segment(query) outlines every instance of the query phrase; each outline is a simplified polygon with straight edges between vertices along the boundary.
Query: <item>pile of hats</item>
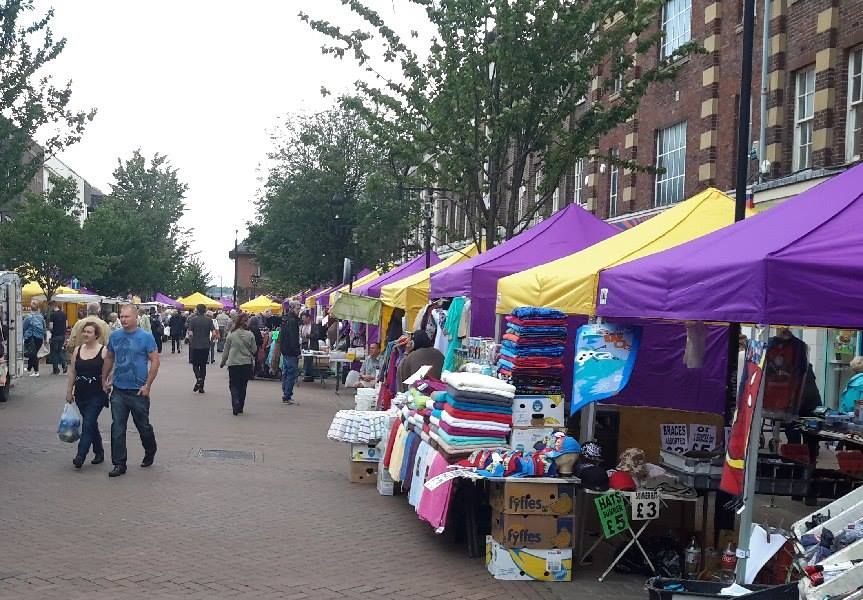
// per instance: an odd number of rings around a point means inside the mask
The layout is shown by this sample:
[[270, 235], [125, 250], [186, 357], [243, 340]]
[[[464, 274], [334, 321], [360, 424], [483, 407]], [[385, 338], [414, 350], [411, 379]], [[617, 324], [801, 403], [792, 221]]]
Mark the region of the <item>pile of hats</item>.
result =
[[433, 392], [431, 396], [433, 403], [429, 434], [434, 443], [441, 452], [450, 457], [458, 457], [470, 454], [474, 451], [505, 446], [512, 424], [512, 405], [515, 394], [515, 387], [493, 377], [475, 373], [448, 373], [444, 374], [443, 381], [446, 385], [446, 390]]
[[567, 336], [566, 315], [558, 310], [539, 307], [519, 307], [507, 316], [507, 330], [503, 338], [498, 364], [498, 371], [516, 387], [519, 394], [558, 394], [562, 393], [561, 380], [564, 368], [562, 358], [564, 353]]

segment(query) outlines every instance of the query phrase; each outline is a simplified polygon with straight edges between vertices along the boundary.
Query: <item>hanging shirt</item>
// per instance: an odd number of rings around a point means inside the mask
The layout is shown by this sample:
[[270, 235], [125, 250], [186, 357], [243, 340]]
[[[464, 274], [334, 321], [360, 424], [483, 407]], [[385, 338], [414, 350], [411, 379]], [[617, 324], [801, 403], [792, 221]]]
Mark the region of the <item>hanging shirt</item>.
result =
[[[447, 518], [453, 487], [452, 480], [441, 485], [434, 490], [424, 489], [417, 507], [418, 516], [432, 525], [436, 533], [443, 533]], [[448, 461], [437, 450], [432, 450], [426, 481], [447, 471], [449, 466]]]
[[434, 347], [440, 351], [445, 357], [449, 346], [449, 340], [446, 335], [445, 330], [445, 326], [448, 312], [440, 308], [436, 308], [432, 310], [432, 318], [437, 326], [434, 341]]
[[408, 498], [410, 505], [416, 509], [422, 496], [427, 475], [430, 465], [430, 461], [434, 453], [433, 449], [427, 442], [422, 441], [417, 451]]

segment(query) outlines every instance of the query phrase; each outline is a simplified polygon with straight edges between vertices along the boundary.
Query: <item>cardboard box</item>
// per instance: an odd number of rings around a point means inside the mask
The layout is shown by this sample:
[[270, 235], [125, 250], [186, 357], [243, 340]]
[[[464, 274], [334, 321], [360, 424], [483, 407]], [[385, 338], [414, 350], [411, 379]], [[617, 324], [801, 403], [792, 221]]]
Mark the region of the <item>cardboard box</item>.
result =
[[528, 451], [533, 450], [536, 444], [541, 443], [543, 447], [550, 446], [552, 441], [552, 436], [558, 429], [551, 427], [529, 427], [527, 428], [513, 428], [510, 440], [510, 446], [513, 450]]
[[557, 549], [573, 548], [575, 525], [575, 515], [560, 516], [552, 515], [517, 515], [502, 513], [493, 513], [491, 535], [504, 548]]
[[567, 582], [572, 580], [572, 549], [511, 549], [505, 548], [496, 542], [490, 535], [486, 537], [486, 564], [489, 572], [495, 579], [504, 580], [527, 581], [563, 581]]
[[351, 461], [349, 469], [349, 480], [353, 483], [361, 483], [376, 484], [378, 473], [378, 463], [370, 462], [359, 462]]
[[513, 427], [564, 427], [564, 397], [557, 395], [544, 395], [540, 396], [517, 396], [513, 403]]
[[574, 515], [576, 492], [574, 484], [560, 483], [550, 483], [523, 481], [507, 481], [505, 482], [493, 482], [490, 488], [489, 501], [492, 508], [496, 511], [508, 514]]
[[379, 462], [384, 454], [384, 449], [380, 447], [380, 445], [356, 444], [351, 444], [350, 451], [352, 461], [363, 462]]
[[393, 496], [395, 493], [395, 484], [390, 475], [388, 470], [384, 468], [378, 468], [377, 477], [377, 489], [380, 495], [387, 496]]

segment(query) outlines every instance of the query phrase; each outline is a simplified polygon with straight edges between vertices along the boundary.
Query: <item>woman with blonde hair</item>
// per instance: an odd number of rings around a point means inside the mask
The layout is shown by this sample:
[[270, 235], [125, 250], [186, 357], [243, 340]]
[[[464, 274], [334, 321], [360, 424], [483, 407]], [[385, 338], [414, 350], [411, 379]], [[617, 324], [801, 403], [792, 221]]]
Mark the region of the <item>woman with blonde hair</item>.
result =
[[91, 446], [94, 454], [91, 464], [97, 465], [104, 461], [104, 450], [98, 426], [98, 418], [102, 408], [107, 407], [108, 399], [102, 384], [102, 370], [107, 351], [105, 346], [98, 342], [101, 333], [99, 325], [88, 321], [81, 330], [82, 343], [74, 349], [70, 366], [66, 398], [67, 403], [76, 402], [82, 417], [82, 430], [73, 464], [76, 469], [80, 469], [85, 461]]

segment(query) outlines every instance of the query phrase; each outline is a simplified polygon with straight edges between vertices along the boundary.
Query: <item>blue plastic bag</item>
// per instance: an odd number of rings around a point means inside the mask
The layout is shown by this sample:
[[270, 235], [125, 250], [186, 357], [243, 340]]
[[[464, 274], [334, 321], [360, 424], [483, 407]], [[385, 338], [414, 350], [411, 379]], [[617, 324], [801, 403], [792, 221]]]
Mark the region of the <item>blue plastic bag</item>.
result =
[[82, 416], [76, 404], [72, 403], [65, 403], [63, 411], [61, 415], [57, 431], [60, 440], [69, 443], [74, 443], [80, 438], [82, 421]]

